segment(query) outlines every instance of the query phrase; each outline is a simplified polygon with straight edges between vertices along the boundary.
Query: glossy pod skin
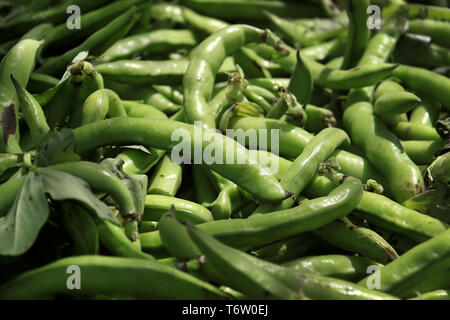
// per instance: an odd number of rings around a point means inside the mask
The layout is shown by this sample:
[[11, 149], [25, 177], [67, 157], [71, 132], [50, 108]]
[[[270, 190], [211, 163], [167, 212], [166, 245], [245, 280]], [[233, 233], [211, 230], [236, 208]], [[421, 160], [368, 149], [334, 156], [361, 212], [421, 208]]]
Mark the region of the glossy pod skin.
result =
[[310, 233], [300, 233], [300, 234], [266, 245], [259, 248], [251, 251], [250, 253], [255, 256], [261, 259], [275, 263], [280, 263], [304, 256], [317, 242], [317, 239]]
[[450, 290], [437, 290], [435, 291], [428, 292], [418, 295], [418, 296], [414, 298], [410, 298], [410, 300], [450, 300]]
[[304, 17], [327, 16], [329, 12], [317, 5], [307, 3], [296, 4], [298, 3], [287, 3], [280, 1], [253, 1], [249, 2], [244, 0], [233, 0], [225, 2], [218, 0], [183, 0], [182, 4], [195, 11], [208, 16], [231, 21], [263, 21], [265, 20], [260, 13], [263, 9], [282, 16]]
[[314, 28], [310, 28], [301, 23], [284, 19], [268, 11], [263, 11], [273, 26], [275, 30], [282, 34], [290, 44], [296, 47], [300, 45], [307, 47], [320, 43], [331, 38], [338, 38], [345, 34], [346, 30], [344, 27], [338, 24], [332, 28], [321, 30], [315, 30]]
[[378, 115], [389, 127], [393, 126], [400, 121], [407, 121], [408, 119], [405, 113], [411, 110], [421, 102], [421, 99], [412, 93], [408, 92], [399, 84], [393, 80], [387, 79], [378, 85], [374, 93], [374, 114]]
[[349, 219], [343, 218], [342, 219], [338, 219], [314, 231], [314, 234], [327, 242], [347, 251], [356, 252], [363, 256], [378, 262], [385, 264], [399, 257], [398, 255], [393, 247], [377, 233], [373, 230], [355, 225]]
[[320, 164], [329, 158], [338, 146], [350, 146], [350, 140], [347, 134], [343, 130], [335, 128], [325, 128], [310, 140], [300, 155], [295, 160], [283, 175], [280, 182], [284, 189], [291, 193], [291, 197], [276, 205], [270, 204], [262, 204], [254, 213], [263, 213], [287, 209], [293, 206], [297, 198], [304, 189], [309, 183], [318, 169]]
[[433, 162], [427, 169], [427, 173], [428, 177], [432, 182], [436, 182], [438, 181], [447, 184], [450, 182], [450, 152], [448, 152], [436, 158]]
[[[42, 23], [61, 23], [67, 19], [67, 4], [62, 4], [47, 10], [37, 11], [31, 11], [16, 17], [1, 27], [0, 32], [0, 39], [4, 39], [25, 33], [27, 31], [31, 28]], [[109, 1], [106, 0], [77, 0], [72, 3], [79, 6], [84, 13], [101, 6]]]
[[366, 46], [370, 38], [370, 29], [366, 27], [366, 11], [370, 4], [370, 1], [366, 0], [363, 1], [359, 0], [347, 0], [345, 3], [346, 12], [349, 19], [349, 27], [348, 35], [344, 57], [341, 68], [343, 69], [347, 69], [355, 66], [363, 54]]
[[[17, 299], [21, 300], [32, 299], [52, 299], [55, 294], [62, 293], [71, 295], [92, 296], [98, 294], [131, 296], [137, 299], [173, 299], [177, 298], [192, 299], [223, 299], [227, 296], [216, 288], [190, 275], [167, 266], [151, 261], [146, 261], [139, 259], [99, 256], [77, 256], [58, 260], [47, 265], [24, 274], [0, 287], [0, 298], [5, 299]], [[68, 279], [67, 268], [72, 265], [78, 266], [83, 274], [81, 282], [81, 290], [69, 290], [66, 283]]]
[[421, 68], [403, 65], [399, 65], [392, 73], [392, 76], [399, 78], [405, 86], [421, 95], [431, 97], [439, 101], [445, 109], [450, 110], [450, 79], [444, 76], [428, 70]]
[[83, 11], [83, 15], [80, 16], [80, 23], [83, 27], [78, 30], [68, 29], [66, 21], [61, 20], [61, 24], [57, 25], [50, 31], [46, 37], [46, 42], [43, 49], [44, 56], [48, 56], [52, 51], [71, 44], [76, 43], [94, 33], [98, 29], [106, 25], [110, 21], [118, 16], [132, 6], [143, 2], [143, 0], [122, 0], [120, 1], [116, 1], [110, 4], [89, 12]]
[[431, 37], [432, 41], [437, 44], [450, 49], [450, 40], [448, 39], [448, 35], [450, 31], [450, 27], [449, 22], [431, 20], [429, 19], [415, 19], [410, 21], [409, 22], [409, 32], [413, 33], [426, 35]]
[[148, 55], [154, 53], [163, 53], [169, 51], [175, 51], [182, 48], [190, 48], [196, 45], [196, 40], [193, 34], [188, 30], [182, 30], [160, 29], [127, 37], [120, 40], [113, 44], [107, 51], [103, 53], [99, 61], [103, 63], [112, 61], [132, 58], [138, 55]]
[[69, 62], [74, 58], [82, 51], [89, 51], [90, 54], [99, 55], [114, 42], [119, 39], [128, 32], [130, 28], [134, 25], [137, 19], [136, 13], [138, 8], [132, 6], [131, 8], [104, 27], [93, 34], [78, 46], [68, 51], [64, 54], [56, 57], [47, 58], [41, 67], [36, 71], [46, 74], [53, 75], [61, 73]]
[[359, 281], [367, 275], [367, 268], [372, 265], [377, 265], [381, 267], [382, 265], [376, 263], [365, 257], [341, 255], [324, 255], [320, 256], [314, 256], [304, 257], [284, 263], [283, 266], [302, 272], [312, 272], [319, 275], [337, 278], [350, 281]]
[[156, 194], [173, 197], [177, 192], [180, 186], [182, 177], [182, 166], [171, 161], [169, 156], [165, 155], [160, 161], [157, 166], [149, 183], [148, 194]]
[[139, 101], [144, 104], [150, 105], [165, 113], [168, 116], [172, 115], [181, 110], [182, 106], [170, 100], [164, 95], [154, 89], [153, 86], [143, 85], [127, 85], [119, 83], [107, 81], [104, 86], [114, 91], [124, 100], [135, 101], [133, 102]]
[[[309, 58], [301, 52], [301, 56], [307, 67], [310, 71], [315, 85], [326, 88], [335, 89], [344, 89], [360, 88], [376, 84], [391, 74], [397, 65], [388, 63], [377, 65], [373, 65], [367, 64], [347, 70], [340, 70], [328, 68], [324, 65]], [[288, 72], [292, 72], [294, 70], [296, 61], [295, 56], [296, 51], [292, 48], [288, 46], [289, 56], [278, 60], [278, 62], [283, 69]]]
[[81, 112], [81, 119], [79, 119], [80, 113], [73, 114], [71, 118], [69, 123], [72, 127], [76, 127], [97, 121], [102, 120], [107, 116], [111, 118], [113, 117], [126, 116], [127, 113], [118, 95], [114, 92], [108, 89], [99, 89], [88, 96], [85, 101], [82, 107]]
[[96, 65], [97, 70], [104, 76], [106, 80], [127, 84], [136, 84], [141, 85], [156, 84], [169, 85], [181, 84], [184, 75], [190, 62], [186, 60], [172, 60], [150, 61], [122, 60]]
[[99, 236], [100, 243], [111, 253], [117, 256], [122, 257], [141, 259], [146, 260], [150, 260], [154, 261], [155, 259], [152, 255], [142, 252], [138, 246], [135, 243], [131, 242], [127, 236], [123, 227], [116, 225], [111, 222], [107, 220], [99, 219], [95, 219], [97, 229]]
[[345, 126], [349, 133], [353, 142], [362, 148], [371, 163], [379, 169], [385, 176], [388, 182], [389, 190], [397, 201], [402, 202], [419, 193], [424, 192], [424, 183], [420, 171], [403, 150], [397, 137], [385, 128], [383, 124], [375, 116], [374, 118], [371, 104], [363, 101], [351, 105], [345, 110], [343, 118]]
[[[416, 284], [424, 279], [428, 276], [435, 274], [437, 272], [447, 270], [450, 259], [450, 229], [415, 247], [404, 254], [395, 261], [380, 269], [380, 290], [401, 296]], [[364, 285], [367, 279], [362, 279], [359, 284]]]
[[[235, 117], [229, 124], [229, 128], [234, 129], [241, 129], [245, 130], [252, 129], [264, 129], [268, 130], [275, 129], [279, 129], [279, 155], [288, 159], [293, 158], [297, 158], [301, 153], [307, 144], [313, 137], [313, 135], [301, 128], [283, 121], [253, 117]], [[332, 155], [338, 162], [341, 167], [342, 172], [353, 176], [365, 181], [371, 178], [381, 183], [383, 179], [380, 173], [365, 159], [361, 157], [343, 150], [337, 149]], [[254, 148], [258, 147], [257, 142], [245, 141], [246, 145], [250, 148]], [[268, 151], [271, 148], [270, 135], [268, 135], [267, 144]]]
[[[188, 226], [189, 236], [206, 256], [206, 265], [215, 267], [219, 272], [219, 276], [230, 274], [236, 275], [234, 279], [225, 278], [226, 283], [233, 282], [236, 287], [247, 294], [259, 296], [259, 298], [277, 297], [288, 295], [285, 299], [290, 297], [295, 299], [338, 300], [344, 299], [357, 300], [373, 300], [396, 299], [395, 297], [382, 293], [377, 293], [346, 281], [321, 276], [306, 272], [305, 273], [290, 269], [268, 262], [264, 261], [240, 251], [226, 246], [207, 234]], [[259, 277], [263, 280], [256, 283], [253, 281]], [[285, 289], [293, 290], [294, 296]]]
[[177, 219], [183, 222], [189, 221], [192, 223], [197, 224], [212, 221], [213, 217], [212, 213], [207, 209], [197, 203], [177, 198], [160, 195], [147, 195], [146, 198], [145, 207], [143, 217], [144, 220], [158, 221], [163, 214], [170, 210], [171, 206], [174, 206]]
[[[198, 146], [203, 155], [203, 151], [210, 143], [204, 140], [200, 141], [198, 136], [194, 136], [194, 126], [170, 120], [163, 120], [153, 121], [149, 119], [143, 119], [119, 117], [90, 124], [78, 128], [74, 130], [77, 152], [82, 153], [103, 146], [114, 145], [138, 144], [158, 148], [171, 149], [179, 144], [180, 135], [177, 139], [172, 139], [172, 132], [178, 129], [184, 136], [189, 137], [188, 143], [183, 140], [183, 146], [195, 154], [194, 145]], [[222, 155], [222, 163], [212, 163], [207, 166], [224, 177], [232, 181], [258, 198], [270, 202], [276, 202], [286, 198], [288, 194], [271, 174], [266, 167], [252, 161], [249, 157], [247, 149], [228, 138], [216, 133], [211, 133], [214, 137], [213, 144]], [[243, 165], [234, 160], [232, 164], [225, 164], [226, 155], [224, 151], [229, 152], [234, 152], [232, 159], [237, 160], [237, 156], [244, 157]]]
[[[393, 231], [405, 236], [418, 242], [423, 242], [447, 230], [448, 226], [447, 224], [437, 219], [421, 213], [415, 210], [406, 207], [382, 195], [364, 191], [361, 201], [357, 205], [352, 214], [360, 217], [381, 228]], [[308, 196], [315, 197], [325, 196], [333, 189], [334, 184], [327, 176], [316, 176], [309, 185], [305, 191]], [[342, 173], [337, 175], [342, 177]]]
[[419, 165], [429, 165], [434, 159], [433, 155], [444, 146], [444, 141], [437, 141], [430, 140], [432, 141], [418, 140], [400, 140], [401, 144], [403, 148], [410, 158], [412, 160]]
[[30, 39], [26, 39], [21, 41], [11, 48], [3, 58], [0, 63], [0, 113], [2, 121], [0, 129], [0, 152], [22, 152], [18, 142], [20, 138], [17, 114], [18, 110], [18, 102], [16, 92], [11, 78], [11, 74], [23, 87], [26, 87], [29, 77], [34, 68], [36, 55], [39, 48], [42, 44], [42, 42]]
[[69, 234], [73, 242], [73, 246], [72, 255], [96, 255], [99, 251], [99, 237], [97, 228], [94, 220], [86, 209], [77, 204], [69, 202], [65, 202], [61, 205], [60, 222], [65, 231]]
[[57, 85], [58, 89], [51, 99], [43, 106], [47, 119], [48, 124], [51, 128], [63, 126], [67, 124], [67, 118], [72, 116], [74, 113], [76, 121], [80, 121], [82, 109], [82, 107], [87, 97], [95, 91], [104, 88], [103, 77], [97, 72], [92, 64], [83, 60], [69, 65], [67, 72], [67, 78]]
[[413, 123], [418, 123], [430, 126], [432, 127], [437, 120], [438, 119], [439, 107], [435, 101], [428, 99], [430, 98], [422, 99], [422, 103], [413, 110], [410, 116], [409, 121]]
[[19, 109], [22, 113], [28, 126], [30, 130], [31, 136], [31, 140], [33, 145], [37, 145], [48, 131], [49, 131], [49, 127], [43, 111], [41, 107], [34, 97], [12, 76], [11, 79], [14, 85], [17, 95], [19, 105]]
[[233, 25], [217, 31], [201, 43], [192, 51], [189, 65], [183, 80], [184, 94], [184, 104], [185, 116], [188, 123], [192, 123], [195, 121], [202, 121], [201, 125], [205, 128], [215, 128], [215, 122], [207, 104], [210, 99], [215, 77], [225, 58], [245, 45], [254, 42], [263, 42], [275, 47], [278, 52], [284, 52], [283, 45], [281, 41], [268, 30], [263, 30], [247, 25]]
[[413, 123], [406, 121], [400, 121], [395, 124], [392, 128], [393, 133], [395, 133], [400, 139], [407, 140], [431, 140], [438, 141], [442, 139], [434, 128], [423, 124]]
[[194, 28], [196, 31], [206, 35], [209, 35], [222, 28], [229, 26], [229, 24], [224, 21], [207, 16], [202, 15], [186, 7], [182, 7], [182, 13], [185, 22], [190, 28]]
[[[300, 233], [316, 229], [328, 223], [337, 218], [347, 215], [361, 199], [362, 191], [362, 183], [357, 179], [351, 177], [343, 182], [344, 183], [335, 189], [327, 196], [307, 201], [296, 207], [290, 209], [278, 211], [261, 215], [256, 215], [249, 219], [235, 219], [210, 222], [198, 225], [198, 228], [208, 233], [223, 242], [231, 246], [241, 248], [247, 248], [266, 244]], [[151, 248], [157, 248], [160, 240], [157, 233], [140, 234], [143, 251], [147, 251], [147, 242]]]
[[220, 273], [227, 276], [225, 284], [233, 287], [242, 292], [250, 298], [257, 299], [295, 299], [295, 292], [282, 283], [272, 275], [264, 270], [256, 267], [249, 262], [243, 259], [236, 259], [235, 255], [237, 250], [226, 246], [203, 231], [196, 229], [192, 226], [188, 225], [188, 232], [190, 237], [200, 250], [205, 256], [209, 264]]

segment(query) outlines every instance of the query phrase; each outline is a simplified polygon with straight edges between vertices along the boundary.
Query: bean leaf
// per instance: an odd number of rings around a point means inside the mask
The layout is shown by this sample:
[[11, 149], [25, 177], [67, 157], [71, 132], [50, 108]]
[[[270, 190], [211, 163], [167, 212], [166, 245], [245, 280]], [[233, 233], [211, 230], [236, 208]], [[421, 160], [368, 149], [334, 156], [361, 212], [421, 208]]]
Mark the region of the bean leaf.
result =
[[64, 162], [79, 161], [80, 157], [75, 153], [75, 140], [72, 129], [65, 128], [59, 131], [51, 131], [46, 135], [38, 148], [38, 153], [36, 161], [36, 166], [46, 166], [50, 165]]
[[108, 158], [99, 163], [112, 171], [118, 178], [120, 178], [130, 191], [132, 195], [136, 210], [136, 213], [143, 214], [145, 204], [146, 192], [147, 194], [148, 176], [141, 174], [128, 174], [124, 173], [122, 168], [124, 161], [120, 158]]
[[20, 255], [29, 249], [37, 238], [39, 231], [48, 219], [49, 213], [48, 204], [42, 186], [42, 181], [39, 175], [35, 174], [34, 172], [30, 172], [26, 178], [23, 186], [17, 195], [13, 205], [5, 216], [0, 218], [0, 255]]
[[119, 220], [114, 214], [112, 210], [95, 196], [90, 189], [87, 183], [83, 180], [70, 174], [52, 169], [48, 168], [38, 168], [37, 171], [42, 180], [42, 184], [44, 192], [49, 194], [53, 200], [74, 200], [80, 202], [84, 205], [92, 210], [101, 219], [105, 219], [119, 225]]
[[37, 168], [33, 171], [30, 171], [26, 177], [23, 185], [12, 206], [6, 215], [0, 218], [0, 255], [9, 256], [16, 256], [25, 252], [33, 245], [41, 229], [47, 220], [49, 215], [49, 209], [46, 194], [50, 195], [53, 200], [73, 200], [79, 202], [88, 208], [100, 218], [108, 220], [118, 225], [121, 224], [110, 208], [93, 194], [86, 182], [70, 174], [47, 168]]

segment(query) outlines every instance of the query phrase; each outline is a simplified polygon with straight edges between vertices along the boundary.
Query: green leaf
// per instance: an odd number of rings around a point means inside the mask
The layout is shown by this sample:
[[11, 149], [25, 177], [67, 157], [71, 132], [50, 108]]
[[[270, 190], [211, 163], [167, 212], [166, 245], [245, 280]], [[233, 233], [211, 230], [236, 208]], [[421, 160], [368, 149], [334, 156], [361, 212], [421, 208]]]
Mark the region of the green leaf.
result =
[[27, 251], [32, 246], [38, 235], [39, 231], [48, 219], [49, 213], [48, 203], [43, 190], [42, 180], [40, 176], [35, 174], [34, 172], [30, 172], [27, 176], [23, 185], [15, 200], [13, 205], [8, 212], [6, 216], [0, 218], [0, 255], [8, 255], [17, 256]]
[[33, 96], [39, 104], [43, 107], [47, 105], [61, 88], [70, 80], [66, 78], [61, 81], [55, 86], [39, 94], [37, 94], [33, 95]]
[[43, 139], [37, 151], [38, 153], [36, 159], [36, 165], [43, 167], [58, 163], [78, 161], [81, 159], [75, 152], [75, 140], [72, 129], [64, 128], [59, 131], [50, 131]]
[[112, 171], [117, 177], [121, 179], [130, 191], [132, 195], [136, 210], [136, 213], [143, 214], [145, 205], [145, 200], [147, 191], [148, 179], [147, 175], [139, 174], [128, 174], [124, 173], [122, 168], [124, 161], [120, 158], [108, 158], [99, 163]]
[[118, 219], [107, 205], [98, 199], [96, 197], [92, 192], [86, 182], [70, 174], [52, 169], [48, 168], [39, 168], [36, 169], [42, 180], [42, 184], [44, 192], [49, 194], [53, 200], [74, 200], [80, 202], [88, 208], [90, 208], [99, 218], [108, 220], [116, 224], [120, 224]]

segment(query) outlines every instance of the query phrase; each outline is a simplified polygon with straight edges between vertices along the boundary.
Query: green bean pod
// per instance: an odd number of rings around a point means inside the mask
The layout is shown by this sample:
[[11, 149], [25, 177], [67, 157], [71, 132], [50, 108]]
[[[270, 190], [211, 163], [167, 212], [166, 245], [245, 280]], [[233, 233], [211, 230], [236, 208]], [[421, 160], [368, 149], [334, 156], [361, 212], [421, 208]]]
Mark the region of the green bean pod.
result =
[[116, 202], [125, 221], [125, 226], [129, 239], [137, 245], [139, 245], [138, 230], [137, 223], [140, 219], [140, 215], [137, 213], [132, 195], [124, 183], [115, 175], [107, 169], [95, 163], [83, 161], [77, 162], [69, 162], [52, 165], [50, 168], [69, 173], [84, 180], [89, 184], [91, 188], [104, 191], [111, 195]]
[[[420, 98], [413, 94], [404, 90], [402, 86], [390, 80], [385, 80], [377, 88], [374, 95], [375, 100], [374, 109], [374, 113], [382, 116], [383, 121], [384, 121], [390, 125], [394, 124], [399, 117], [397, 115], [408, 112], [417, 106], [421, 102]], [[394, 120], [390, 120], [391, 117], [394, 117]]]
[[450, 152], [448, 152], [436, 158], [430, 166], [428, 167], [427, 172], [428, 177], [430, 181], [434, 182], [439, 181], [443, 183], [448, 185], [450, 181]]
[[[405, 253], [398, 259], [380, 269], [379, 273], [380, 287], [378, 290], [401, 296], [416, 284], [427, 277], [436, 273], [447, 269], [450, 261], [450, 230], [448, 230], [427, 241], [422, 243]], [[367, 281], [367, 277], [359, 282], [360, 285], [365, 285]]]
[[34, 97], [11, 75], [11, 79], [14, 85], [16, 92], [19, 104], [19, 111], [22, 112], [28, 127], [31, 133], [31, 140], [33, 145], [37, 145], [45, 135], [50, 130], [48, 125], [43, 111], [41, 107]]
[[407, 140], [431, 140], [437, 141], [441, 140], [441, 136], [437, 133], [436, 129], [427, 125], [417, 123], [413, 123], [406, 121], [402, 121], [397, 123], [391, 128], [393, 133], [395, 133], [400, 139]]
[[174, 197], [178, 190], [181, 184], [182, 174], [182, 166], [171, 161], [169, 156], [165, 155], [159, 162], [154, 172], [149, 184], [148, 194], [155, 194], [167, 196]]
[[118, 83], [110, 82], [106, 82], [105, 87], [109, 88], [118, 94], [122, 99], [129, 100], [135, 100], [139, 101], [144, 104], [152, 106], [163, 112], [167, 115], [172, 115], [178, 111], [182, 109], [182, 106], [169, 100], [166, 96], [160, 93], [153, 88], [153, 86], [137, 85], [127, 85]]
[[426, 97], [431, 97], [437, 101], [441, 102], [442, 106], [448, 110], [450, 110], [450, 79], [444, 76], [426, 69], [403, 65], [399, 65], [392, 73], [392, 76], [399, 78], [404, 85], [415, 92]]
[[281, 53], [285, 52], [282, 42], [273, 34], [268, 30], [263, 30], [246, 25], [233, 25], [217, 31], [205, 40], [192, 51], [189, 65], [183, 80], [184, 94], [184, 109], [187, 122], [202, 121], [203, 128], [215, 128], [215, 123], [209, 107], [207, 103], [210, 99], [215, 77], [225, 58], [245, 45], [254, 42], [263, 42], [275, 47], [277, 51]]
[[209, 35], [222, 28], [229, 26], [229, 24], [221, 20], [206, 16], [204, 16], [186, 7], [182, 7], [182, 13], [186, 24], [191, 28], [193, 28], [204, 35]]
[[175, 210], [174, 213], [178, 220], [184, 222], [189, 221], [196, 224], [212, 221], [213, 217], [212, 213], [207, 209], [197, 203], [177, 198], [160, 195], [147, 195], [146, 198], [143, 219], [146, 220], [159, 221], [162, 215], [168, 211], [173, 205]]
[[[159, 148], [169, 149], [178, 148], [178, 153], [182, 150], [187, 153], [190, 149], [193, 158], [196, 151], [194, 147], [198, 149], [202, 154], [208, 146], [216, 150], [216, 154], [221, 154], [222, 160], [207, 165], [213, 170], [224, 177], [232, 181], [259, 199], [270, 202], [276, 202], [286, 198], [288, 194], [270, 173], [267, 167], [252, 161], [246, 148], [238, 144], [231, 139], [220, 134], [211, 132], [213, 138], [210, 142], [202, 139], [202, 129], [191, 125], [169, 120], [163, 120], [153, 121], [149, 119], [126, 118], [122, 117], [101, 121], [83, 126], [74, 130], [77, 152], [82, 153], [106, 145], [115, 145], [138, 144]], [[174, 138], [173, 133], [177, 128], [181, 136]], [[227, 164], [231, 158], [226, 153], [233, 152], [232, 164]], [[192, 157], [183, 156], [180, 161], [186, 161]], [[180, 147], [180, 137], [183, 140]]]
[[39, 48], [43, 43], [40, 41], [28, 39], [21, 41], [11, 48], [3, 58], [0, 63], [0, 115], [2, 119], [0, 129], [0, 152], [13, 152], [11, 153], [22, 152], [19, 143], [20, 136], [17, 115], [18, 109], [18, 100], [15, 88], [11, 79], [11, 75], [24, 87], [26, 87], [29, 77], [34, 68], [36, 55]]
[[425, 186], [420, 171], [403, 150], [398, 140], [377, 118], [373, 116], [372, 106], [366, 102], [359, 102], [351, 105], [346, 109], [343, 116], [344, 124], [349, 132], [353, 142], [363, 149], [370, 162], [384, 173], [388, 182], [389, 190], [397, 201], [402, 202], [415, 195], [424, 191]]
[[279, 1], [269, 1], [263, 0], [259, 1], [231, 0], [225, 2], [217, 0], [183, 0], [182, 4], [195, 11], [201, 14], [216, 18], [237, 22], [245, 20], [250, 21], [265, 21], [264, 17], [261, 14], [261, 10], [266, 10], [281, 16], [300, 17], [306, 18], [319, 16], [320, 17], [328, 16], [330, 13], [321, 6], [309, 3], [294, 3]]
[[68, 78], [64, 80], [57, 85], [57, 90], [49, 102], [44, 107], [44, 111], [46, 115], [48, 123], [50, 127], [57, 127], [65, 125], [69, 116], [76, 113], [76, 119], [80, 119], [82, 107], [87, 97], [95, 91], [104, 87], [103, 78], [90, 63], [82, 60], [71, 65], [68, 69]]
[[437, 290], [420, 294], [417, 297], [413, 298], [408, 299], [410, 300], [450, 300], [450, 290], [446, 289], [448, 290]]
[[371, 260], [365, 257], [341, 255], [322, 255], [320, 256], [310, 256], [297, 259], [284, 263], [283, 266], [302, 272], [311, 272], [319, 275], [351, 281], [358, 281], [367, 275], [367, 270], [369, 266], [375, 265], [381, 267], [382, 265]]
[[175, 103], [182, 105], [184, 97], [181, 91], [179, 91], [179, 88], [166, 85], [153, 85], [152, 87], [158, 92], [167, 98]]
[[288, 261], [303, 256], [317, 241], [312, 234], [308, 233], [302, 233], [295, 236], [284, 239], [270, 244], [257, 249], [250, 253], [261, 259], [272, 262], [276, 263], [280, 263]]
[[359, 60], [362, 56], [370, 38], [370, 29], [366, 27], [367, 22], [366, 11], [370, 4], [370, 0], [347, 0], [345, 3], [346, 12], [349, 19], [348, 36], [344, 58], [341, 68], [346, 69], [356, 66]]
[[[361, 182], [357, 179], [351, 177], [345, 180], [343, 184], [335, 189], [327, 196], [307, 201], [296, 207], [290, 209], [278, 211], [261, 215], [256, 215], [249, 219], [240, 219], [222, 220], [214, 221], [198, 225], [198, 227], [230, 246], [241, 248], [249, 248], [266, 244], [303, 232], [314, 230], [332, 221], [337, 218], [347, 215], [361, 199], [362, 187]], [[150, 251], [161, 247], [161, 245], [158, 233], [145, 233], [140, 235], [143, 250]]]
[[337, 121], [332, 111], [328, 109], [308, 104], [305, 108], [305, 112], [307, 116], [307, 120], [305, 126], [305, 130], [309, 132], [317, 133], [324, 129], [328, 127], [336, 127]]
[[[253, 293], [261, 291], [256, 288], [262, 284], [252, 284], [250, 279], [255, 279], [259, 274], [265, 281], [264, 288], [266, 284], [272, 284], [272, 289], [280, 294], [279, 283], [294, 291], [296, 299], [308, 299], [325, 300], [329, 299], [336, 300], [346, 299], [365, 300], [372, 300], [397, 299], [390, 295], [382, 293], [376, 293], [372, 290], [351, 283], [346, 281], [316, 275], [312, 273], [303, 273], [261, 260], [236, 249], [229, 248], [200, 230], [191, 231], [192, 227], [189, 234], [206, 255], [210, 257], [209, 261], [214, 259], [212, 265], [219, 270], [226, 274], [232, 273], [239, 277], [242, 283], [236, 283], [235, 286], [241, 287], [244, 292], [248, 291]], [[240, 265], [232, 262], [239, 261]], [[227, 277], [226, 281], [233, 281]], [[211, 249], [216, 247], [216, 251]], [[207, 259], [206, 263], [210, 264]], [[274, 279], [278, 281], [274, 283]]]
[[224, 284], [235, 288], [250, 298], [259, 299], [293, 299], [296, 293], [279, 281], [272, 275], [264, 270], [256, 267], [247, 261], [238, 258], [236, 254], [237, 250], [226, 246], [203, 231], [196, 229], [192, 225], [188, 225], [188, 231], [189, 235], [206, 258], [209, 264], [220, 273], [227, 276]]
[[68, 202], [64, 202], [61, 207], [61, 214], [60, 221], [62, 226], [72, 239], [73, 243], [72, 255], [87, 255], [91, 254], [94, 255], [99, 253], [99, 237], [97, 228], [94, 219], [92, 218], [87, 210], [78, 204]]
[[127, 236], [123, 227], [116, 225], [111, 222], [107, 220], [99, 219], [95, 219], [96, 225], [98, 232], [100, 243], [111, 253], [116, 256], [123, 257], [140, 259], [147, 260], [155, 260], [153, 256], [147, 253], [142, 252], [138, 246], [131, 242]]
[[357, 205], [356, 209], [353, 213], [380, 227], [397, 232], [419, 242], [425, 241], [445, 231], [448, 227], [448, 225], [439, 220], [403, 206], [384, 196], [368, 192], [364, 192], [361, 202]]
[[104, 120], [107, 116], [111, 118], [114, 117], [126, 116], [127, 114], [118, 95], [114, 92], [108, 89], [99, 89], [88, 96], [79, 112], [73, 113], [68, 125], [72, 127], [76, 127], [97, 121]]
[[415, 164], [420, 165], [427, 165], [431, 164], [434, 160], [433, 155], [444, 146], [444, 141], [440, 140], [431, 141], [417, 140], [400, 140], [401, 144], [406, 153]]
[[296, 46], [301, 45], [307, 47], [320, 43], [331, 38], [335, 38], [343, 35], [346, 33], [346, 29], [341, 26], [334, 28], [319, 31], [313, 30], [307, 27], [302, 24], [287, 20], [267, 11], [263, 11], [263, 12], [270, 22], [274, 25], [275, 29], [281, 33], [287, 40], [291, 45]]
[[58, 85], [59, 81], [60, 80], [51, 76], [38, 73], [32, 73], [30, 76], [29, 82], [26, 89], [31, 93], [34, 94], [40, 93], [48, 90]]
[[[211, 285], [176, 269], [156, 262], [137, 259], [100, 256], [80, 256], [61, 259], [39, 268], [25, 273], [5, 284], [0, 289], [0, 299], [51, 299], [57, 293], [70, 295], [93, 296], [97, 294], [116, 295], [128, 295], [138, 299], [225, 299], [226, 295]], [[78, 266], [81, 273], [81, 290], [70, 290], [67, 284], [72, 284], [67, 272], [72, 265]]]
[[410, 117], [409, 121], [413, 123], [418, 123], [430, 126], [431, 128], [434, 124], [438, 118], [439, 109], [435, 101], [426, 98], [422, 99], [422, 103], [413, 110]]
[[187, 60], [169, 60], [153, 61], [123, 60], [118, 60], [97, 65], [96, 68], [102, 74], [106, 80], [116, 82], [127, 84], [136, 84], [141, 85], [156, 84], [169, 85], [181, 84], [184, 75], [188, 67], [189, 61]]
[[122, 1], [116, 1], [110, 4], [89, 12], [83, 11], [83, 13], [80, 17], [80, 24], [82, 28], [74, 30], [68, 28], [66, 21], [61, 21], [61, 23], [53, 28], [46, 37], [46, 42], [43, 49], [44, 53], [46, 56], [53, 51], [78, 42], [86, 38], [92, 34], [97, 30], [105, 26], [110, 21], [118, 16], [132, 6], [144, 2], [141, 0], [124, 0]]
[[355, 225], [350, 220], [343, 218], [334, 221], [314, 231], [314, 234], [327, 242], [347, 251], [355, 252], [372, 260], [385, 264], [399, 257], [398, 255], [393, 247], [389, 243], [373, 230]]
[[205, 168], [200, 165], [195, 165], [195, 163], [192, 167], [192, 171], [195, 193], [196, 202], [200, 204], [205, 207], [210, 207], [217, 197], [218, 194], [213, 185], [208, 178]]
[[137, 19], [137, 7], [131, 7], [131, 8], [102, 28], [93, 34], [78, 46], [68, 51], [64, 54], [56, 57], [47, 58], [36, 72], [53, 75], [62, 72], [70, 61], [83, 51], [89, 51], [90, 54], [97, 55], [101, 54], [113, 43], [124, 36], [135, 23]]
[[[263, 129], [269, 130], [278, 129], [279, 135], [278, 147], [279, 147], [278, 153], [285, 158], [297, 158], [308, 143], [314, 137], [310, 133], [294, 125], [278, 120], [253, 117], [235, 117], [229, 124], [229, 128], [234, 129], [244, 129], [242, 130], [254, 129], [258, 130]], [[338, 149], [332, 155], [338, 162], [341, 167], [342, 172], [353, 176], [365, 181], [368, 179], [374, 179], [379, 182], [383, 181], [382, 177], [372, 165], [365, 159], [356, 155], [343, 150]], [[258, 136], [255, 140], [249, 138], [239, 143], [245, 144], [250, 148], [258, 148]], [[272, 150], [271, 137], [269, 134], [266, 141], [268, 150]]]
[[[34, 10], [24, 13], [12, 19], [3, 25], [0, 30], [0, 38], [3, 40], [22, 34], [34, 27], [42, 23], [61, 23], [67, 20], [67, 4], [65, 3], [60, 4], [60, 5], [38, 11]], [[91, 10], [99, 7], [108, 2], [107, 0], [74, 0], [71, 4], [79, 6], [83, 12], [87, 12]]]
[[438, 21], [427, 19], [414, 19], [409, 21], [409, 32], [419, 34], [430, 36], [433, 42], [446, 48], [450, 48], [450, 41], [447, 36], [450, 32], [450, 23], [443, 21]]
[[341, 145], [346, 146], [350, 145], [350, 140], [347, 134], [343, 130], [335, 128], [326, 128], [310, 140], [300, 155], [295, 160], [283, 175], [280, 182], [284, 189], [292, 194], [291, 197], [278, 204], [262, 204], [254, 213], [262, 213], [280, 210], [287, 209], [293, 206], [297, 198], [304, 189], [309, 183], [318, 169], [320, 164], [329, 158], [334, 151]]

